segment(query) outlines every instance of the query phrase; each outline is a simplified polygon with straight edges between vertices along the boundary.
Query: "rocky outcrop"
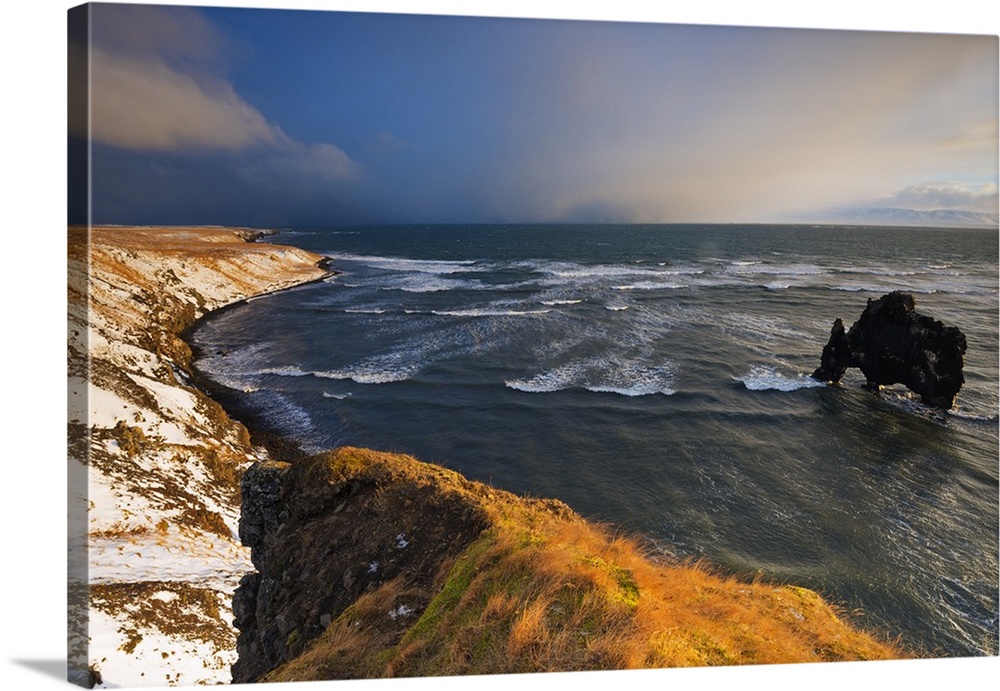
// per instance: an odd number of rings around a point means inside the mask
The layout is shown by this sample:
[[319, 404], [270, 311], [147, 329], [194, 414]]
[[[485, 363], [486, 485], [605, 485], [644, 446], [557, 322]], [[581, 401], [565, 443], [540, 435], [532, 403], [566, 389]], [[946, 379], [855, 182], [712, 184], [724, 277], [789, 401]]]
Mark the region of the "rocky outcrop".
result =
[[962, 370], [967, 347], [965, 335], [956, 327], [946, 326], [941, 322], [915, 311], [915, 301], [912, 295], [897, 290], [876, 300], [870, 299], [859, 319], [846, 332], [842, 320], [838, 318], [834, 323], [829, 340], [822, 353], [820, 366], [812, 375], [816, 380], [838, 383], [850, 367], [860, 368], [870, 387], [875, 388], [885, 385], [902, 384], [921, 397], [922, 403], [947, 410], [952, 407], [964, 381]]
[[262, 675], [296, 656], [361, 596], [393, 583], [401, 594], [382, 622], [402, 635], [426, 607], [454, 558], [476, 539], [487, 524], [486, 515], [465, 495], [473, 485], [452, 472], [361, 449], [343, 448], [294, 463], [262, 463], [248, 468], [241, 482], [243, 506], [239, 530], [244, 544], [250, 547], [256, 572], [243, 577], [233, 599], [234, 624], [240, 631], [237, 641], [238, 662], [233, 666], [233, 683], [256, 682]]
[[808, 589], [723, 577], [698, 565], [675, 560], [649, 544], [585, 520], [560, 501], [520, 497], [404, 455], [342, 447], [294, 462], [256, 464], [244, 474], [240, 536], [250, 547], [257, 572], [244, 577], [233, 600], [239, 660], [233, 667], [233, 682], [277, 682], [369, 678], [485, 674], [872, 659], [906, 656], [905, 652], [848, 626], [818, 594]]

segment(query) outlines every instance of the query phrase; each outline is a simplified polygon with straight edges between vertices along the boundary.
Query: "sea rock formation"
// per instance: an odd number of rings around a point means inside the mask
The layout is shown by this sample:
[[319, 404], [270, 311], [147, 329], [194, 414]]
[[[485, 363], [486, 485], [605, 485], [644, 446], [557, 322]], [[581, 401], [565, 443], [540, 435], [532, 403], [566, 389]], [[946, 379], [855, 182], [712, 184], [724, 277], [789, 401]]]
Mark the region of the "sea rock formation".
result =
[[838, 318], [834, 323], [829, 340], [822, 352], [820, 365], [811, 376], [815, 379], [832, 383], [839, 382], [849, 367], [859, 367], [866, 378], [868, 386], [874, 388], [899, 383], [920, 395], [923, 403], [948, 410], [954, 406], [956, 396], [964, 382], [963, 367], [967, 345], [965, 335], [957, 328], [916, 312], [914, 296], [900, 291], [894, 291], [876, 300], [871, 298], [860, 317], [846, 332], [842, 320]]

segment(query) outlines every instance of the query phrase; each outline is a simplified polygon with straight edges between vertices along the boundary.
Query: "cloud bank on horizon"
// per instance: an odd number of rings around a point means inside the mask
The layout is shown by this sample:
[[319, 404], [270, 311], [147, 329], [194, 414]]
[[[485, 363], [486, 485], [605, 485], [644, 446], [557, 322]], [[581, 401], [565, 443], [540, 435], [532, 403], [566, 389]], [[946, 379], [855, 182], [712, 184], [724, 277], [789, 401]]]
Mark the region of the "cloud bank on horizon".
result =
[[[836, 210], [876, 207], [998, 213], [998, 37], [546, 20], [92, 4], [90, 44], [93, 221], [100, 223], [219, 223], [261, 225], [410, 222], [752, 222], [836, 219]], [[74, 121], [70, 136], [86, 134]]]

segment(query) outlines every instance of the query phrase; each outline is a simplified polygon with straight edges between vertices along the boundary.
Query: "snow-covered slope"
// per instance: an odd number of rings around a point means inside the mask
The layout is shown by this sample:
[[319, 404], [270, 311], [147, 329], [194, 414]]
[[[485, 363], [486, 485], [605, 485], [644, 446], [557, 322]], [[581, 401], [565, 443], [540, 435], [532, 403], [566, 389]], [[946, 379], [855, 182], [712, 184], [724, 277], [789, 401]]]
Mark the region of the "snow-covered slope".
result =
[[236, 534], [239, 515], [238, 477], [242, 469], [267, 453], [252, 446], [247, 431], [187, 379], [190, 351], [177, 334], [206, 312], [242, 299], [320, 278], [327, 274], [317, 266], [323, 257], [292, 248], [250, 242], [252, 231], [217, 228], [140, 228], [102, 227], [69, 229], [69, 383], [70, 668], [77, 681], [96, 681], [100, 687], [228, 683], [235, 656], [235, 632], [232, 627], [231, 596], [240, 578], [254, 568]]

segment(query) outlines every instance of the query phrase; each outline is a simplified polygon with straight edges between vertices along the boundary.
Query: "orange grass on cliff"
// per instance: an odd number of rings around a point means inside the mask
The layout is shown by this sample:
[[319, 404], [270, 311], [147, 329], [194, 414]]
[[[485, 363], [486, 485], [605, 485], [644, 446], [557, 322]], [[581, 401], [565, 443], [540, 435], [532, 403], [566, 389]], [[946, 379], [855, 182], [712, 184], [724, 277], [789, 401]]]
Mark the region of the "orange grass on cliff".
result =
[[668, 562], [645, 550], [640, 543], [582, 519], [559, 502], [523, 499], [403, 456], [352, 449], [340, 451], [354, 473], [383, 473], [385, 464], [406, 469], [406, 482], [420, 482], [430, 475], [479, 505], [490, 518], [490, 525], [457, 559], [443, 567], [438, 590], [426, 608], [402, 627], [391, 615], [407, 597], [407, 586], [398, 579], [362, 596], [338, 617], [301, 655], [264, 677], [268, 681], [362, 677], [447, 675], [888, 659], [908, 657], [906, 650], [850, 626], [838, 611], [812, 590], [721, 576], [701, 564]]

